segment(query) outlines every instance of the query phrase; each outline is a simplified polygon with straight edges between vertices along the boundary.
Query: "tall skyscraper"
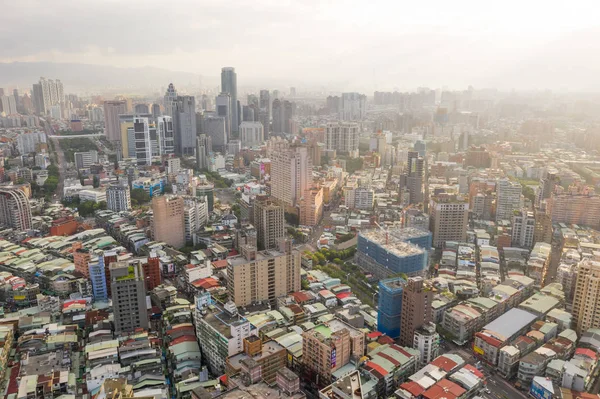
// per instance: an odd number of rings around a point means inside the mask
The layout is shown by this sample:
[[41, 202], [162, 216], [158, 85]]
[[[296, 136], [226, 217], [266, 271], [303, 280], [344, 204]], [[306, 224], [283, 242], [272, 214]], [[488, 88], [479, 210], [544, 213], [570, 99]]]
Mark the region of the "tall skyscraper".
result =
[[156, 131], [158, 136], [159, 150], [160, 155], [170, 155], [175, 153], [175, 137], [174, 128], [171, 116], [157, 116], [155, 120], [156, 120]]
[[177, 155], [193, 155], [195, 151], [197, 130], [196, 125], [196, 115], [195, 96], [178, 96], [173, 104], [174, 135], [175, 153]]
[[297, 109], [296, 103], [285, 100], [283, 103], [283, 132], [293, 134], [297, 133], [296, 124], [295, 125], [296, 107]]
[[0, 186], [0, 226], [9, 227], [17, 231], [25, 231], [32, 228], [32, 217], [31, 208], [27, 196], [19, 187], [7, 186]]
[[165, 111], [165, 114], [169, 116], [174, 117], [174, 109], [173, 109], [175, 101], [177, 100], [178, 95], [173, 83], [170, 83], [164, 96], [163, 103]]
[[113, 307], [115, 331], [118, 333], [125, 332], [131, 332], [138, 328], [149, 329], [148, 313], [146, 303], [146, 291], [144, 273], [141, 263], [130, 263], [126, 261], [111, 263], [109, 267], [111, 278], [111, 288], [113, 303], [116, 305]]
[[600, 328], [600, 262], [589, 260], [584, 260], [578, 264], [577, 276], [573, 298], [572, 312], [578, 336], [580, 336], [590, 328]]
[[432, 321], [432, 309], [431, 305], [433, 298], [433, 289], [425, 285], [422, 277], [413, 277], [408, 279], [403, 291], [401, 315], [400, 340], [400, 345], [411, 347], [414, 341], [414, 334], [417, 329]]
[[218, 151], [224, 153], [226, 149], [227, 143], [226, 119], [224, 117], [216, 116], [205, 116], [203, 120], [203, 130], [207, 136], [211, 139], [211, 146], [207, 151]]
[[560, 183], [560, 179], [558, 176], [558, 171], [552, 167], [552, 170], [547, 171], [545, 177], [540, 180], [538, 195], [536, 199], [536, 206], [543, 206], [543, 202], [550, 198], [553, 193], [555, 189]]
[[496, 221], [503, 220], [511, 220], [514, 213], [522, 208], [522, 185], [505, 178], [497, 180], [497, 190], [496, 213]]
[[343, 93], [341, 97], [341, 101], [340, 112], [339, 118], [344, 121], [356, 121], [363, 120], [366, 116], [366, 103], [367, 99], [366, 95], [361, 94], [353, 92], [354, 93]]
[[466, 239], [466, 233], [468, 222], [468, 201], [459, 197], [453, 195], [449, 195], [444, 193], [431, 198], [429, 207], [430, 217], [430, 230], [433, 234], [433, 246], [440, 249], [446, 241], [453, 241], [464, 242]]
[[121, 129], [119, 115], [127, 113], [127, 108], [126, 102], [121, 100], [115, 101], [104, 101], [104, 112], [105, 134], [108, 140], [113, 141], [121, 141]]
[[107, 205], [107, 209], [111, 210], [115, 212], [119, 212], [126, 211], [131, 209], [131, 205], [130, 192], [129, 187], [119, 184], [111, 184], [106, 190]]
[[208, 218], [208, 202], [206, 197], [201, 198], [197, 197], [186, 197], [184, 199], [184, 234], [186, 242], [193, 242], [193, 235], [199, 231], [201, 227], [206, 225]]
[[221, 92], [216, 98], [216, 108], [217, 116], [224, 118], [225, 122], [226, 132], [226, 139], [225, 146], [230, 139], [231, 139], [233, 130], [233, 108], [234, 104], [230, 94], [225, 92]]
[[249, 122], [253, 122], [255, 119], [255, 109], [253, 105], [252, 106], [248, 105], [246, 105], [242, 107], [242, 115], [240, 123], [242, 123], [245, 121]]
[[135, 157], [137, 160], [137, 166], [144, 166], [151, 165], [152, 161], [152, 146], [150, 134], [150, 127], [148, 118], [134, 117], [133, 126]]
[[335, 150], [345, 154], [349, 154], [354, 157], [358, 156], [359, 140], [359, 127], [357, 123], [345, 122], [329, 122], [326, 127], [326, 133], [325, 142], [327, 150]]
[[211, 137], [204, 134], [200, 134], [197, 138], [196, 160], [197, 168], [201, 170], [209, 168], [209, 162], [208, 158], [209, 154], [212, 150], [212, 141]]
[[164, 242], [175, 248], [180, 248], [186, 245], [185, 238], [184, 203], [183, 197], [167, 196], [159, 196], [152, 199], [153, 223], [152, 227], [154, 240]]
[[60, 80], [48, 80], [43, 77], [41, 77], [38, 84], [33, 84], [33, 92], [35, 104], [35, 110], [40, 114], [48, 113], [52, 107], [57, 105], [61, 107], [64, 102], [64, 96], [63, 85]]
[[45, 103], [44, 102], [43, 89], [41, 83], [36, 83], [38, 84], [33, 84], [32, 93], [32, 100], [34, 108], [35, 114], [42, 115], [46, 113]]
[[532, 248], [535, 242], [534, 239], [536, 224], [534, 213], [525, 209], [513, 213], [512, 220], [512, 242], [511, 246], [526, 248]]
[[278, 251], [271, 250], [267, 252], [257, 251], [256, 247], [248, 246], [242, 246], [242, 255], [227, 258], [228, 287], [229, 299], [239, 306], [246, 306], [267, 300], [274, 305], [277, 299], [290, 293], [300, 290], [300, 253], [292, 249], [290, 242]]
[[283, 103], [280, 99], [275, 99], [272, 103], [272, 133], [280, 134], [284, 132], [284, 110]]
[[0, 96], [0, 110], [7, 115], [11, 115], [16, 114], [18, 113], [17, 108], [16, 102], [14, 96], [10, 95], [6, 95], [4, 96]]
[[400, 277], [379, 280], [378, 313], [378, 319], [377, 330], [389, 336], [392, 340], [400, 337], [401, 327], [401, 322], [403, 303], [403, 291], [407, 281]]
[[[270, 94], [268, 90], [260, 90], [259, 99], [259, 105], [261, 114], [259, 114], [259, 121], [263, 123], [263, 125], [265, 132], [265, 137], [267, 137], [271, 130], [270, 126], [271, 114], [271, 101]], [[262, 119], [260, 118], [262, 114]]]
[[417, 204], [423, 202], [423, 193], [424, 169], [424, 158], [420, 157], [418, 151], [409, 151], [408, 154], [407, 175], [406, 179], [409, 193], [409, 204]]
[[265, 197], [257, 196], [254, 202], [253, 209], [253, 213], [254, 224], [257, 234], [257, 242], [259, 250], [277, 248], [281, 239], [285, 237], [285, 227], [284, 208]]
[[238, 131], [240, 122], [238, 106], [237, 89], [237, 75], [234, 67], [223, 67], [221, 73], [221, 91], [229, 94], [231, 101], [230, 100], [231, 108], [231, 132], [237, 133]]
[[308, 189], [312, 188], [312, 178], [313, 164], [307, 147], [302, 145], [292, 144], [283, 139], [278, 138], [270, 141], [271, 174], [271, 193], [272, 197], [281, 202], [288, 208], [294, 208], [298, 205], [301, 198]]

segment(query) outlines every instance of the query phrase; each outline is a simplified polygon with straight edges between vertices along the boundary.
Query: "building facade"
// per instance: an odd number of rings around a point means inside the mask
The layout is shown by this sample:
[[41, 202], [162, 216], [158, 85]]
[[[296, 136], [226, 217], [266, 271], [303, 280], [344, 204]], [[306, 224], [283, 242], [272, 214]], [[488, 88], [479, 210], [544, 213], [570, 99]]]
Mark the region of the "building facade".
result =
[[468, 212], [469, 206], [467, 201], [456, 196], [442, 194], [431, 198], [429, 207], [430, 217], [430, 230], [433, 234], [433, 246], [439, 248], [443, 246], [446, 241], [453, 241], [464, 242], [466, 239], [466, 233], [468, 222]]
[[18, 187], [4, 186], [0, 186], [0, 225], [12, 228], [17, 231], [25, 231], [32, 228], [32, 214], [30, 204], [26, 194]]
[[391, 338], [396, 339], [400, 337], [401, 329], [401, 323], [403, 303], [403, 293], [407, 281], [400, 277], [396, 277], [379, 281], [378, 318], [377, 329], [381, 332], [387, 335]]
[[589, 260], [584, 260], [578, 264], [577, 275], [573, 299], [572, 312], [577, 333], [579, 336], [591, 328], [600, 328], [600, 262]]
[[533, 211], [522, 210], [520, 211], [514, 212], [512, 219], [512, 246], [516, 246], [524, 248], [532, 248], [535, 242], [535, 233], [536, 223]]
[[497, 195], [496, 200], [496, 221], [503, 220], [511, 220], [514, 212], [522, 209], [522, 187], [519, 183], [506, 179], [498, 179], [496, 186]]
[[184, 200], [182, 197], [167, 196], [159, 196], [152, 199], [153, 222], [152, 226], [153, 236], [155, 241], [162, 241], [175, 248], [180, 248], [186, 245], [185, 237]]
[[237, 87], [237, 75], [234, 67], [223, 67], [221, 73], [221, 91], [229, 94], [230, 98], [231, 110], [231, 132], [237, 133], [240, 123], [240, 117], [238, 108]]
[[235, 257], [227, 258], [228, 288], [229, 298], [238, 306], [246, 306], [267, 301], [272, 304], [276, 304], [276, 299], [292, 292], [299, 291], [301, 287], [300, 278], [300, 252], [291, 249], [291, 243], [281, 251], [257, 251], [256, 247], [248, 246], [241, 248], [242, 255]]
[[115, 304], [113, 307], [115, 331], [118, 333], [123, 332], [131, 332], [138, 328], [149, 329], [148, 313], [146, 305], [146, 291], [144, 273], [141, 264], [137, 263], [130, 264], [129, 262], [115, 262], [110, 264], [111, 284], [112, 297]]
[[424, 284], [424, 279], [420, 277], [409, 278], [403, 290], [403, 294], [401, 314], [401, 320], [400, 343], [401, 345], [410, 347], [413, 343], [416, 330], [432, 321], [432, 314], [433, 288]]
[[239, 128], [240, 132], [241, 143], [242, 147], [252, 147], [262, 145], [264, 141], [264, 130], [263, 126], [261, 122], [248, 122], [244, 121], [246, 122], [242, 122]]
[[253, 220], [257, 233], [258, 249], [262, 250], [276, 248], [279, 246], [279, 241], [285, 237], [285, 216], [283, 207], [270, 200], [266, 197], [257, 197], [254, 202], [253, 211]]
[[353, 156], [358, 156], [359, 138], [359, 126], [357, 123], [347, 122], [329, 122], [326, 127], [325, 142], [327, 150], [333, 150]]
[[104, 112], [105, 134], [108, 140], [113, 141], [119, 141], [121, 138], [121, 132], [119, 115], [127, 113], [127, 106], [125, 101], [117, 100], [119, 101], [104, 101]]
[[304, 193], [312, 187], [312, 179], [313, 163], [306, 146], [291, 144], [285, 140], [279, 139], [277, 140], [273, 139], [270, 144], [271, 148], [271, 194], [273, 198], [281, 202], [288, 208], [294, 208], [298, 205]]

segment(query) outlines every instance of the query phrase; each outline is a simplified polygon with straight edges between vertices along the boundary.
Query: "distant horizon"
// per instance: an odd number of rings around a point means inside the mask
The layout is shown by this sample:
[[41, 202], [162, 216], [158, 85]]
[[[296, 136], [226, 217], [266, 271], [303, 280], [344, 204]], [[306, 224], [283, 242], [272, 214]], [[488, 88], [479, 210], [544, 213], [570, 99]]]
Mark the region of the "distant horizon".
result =
[[[191, 72], [179, 71], [152, 66], [129, 67], [109, 66], [87, 63], [36, 61], [32, 62], [22, 61], [13, 61], [9, 62], [0, 62], [0, 88], [19, 88], [27, 91], [31, 90], [31, 85], [41, 77], [45, 77], [49, 79], [61, 79], [67, 91], [72, 87], [71, 91], [82, 90], [101, 94], [103, 89], [105, 93], [118, 91], [137, 90], [154, 90], [159, 91], [170, 83], [174, 83], [178, 90], [199, 89], [201, 81], [203, 91], [212, 91], [220, 86], [220, 78], [219, 74], [212, 76]], [[295, 87], [299, 95], [303, 92], [328, 94], [355, 91], [365, 94], [372, 98], [375, 91], [386, 92], [415, 92], [422, 88], [455, 92], [466, 91], [470, 86], [476, 91], [495, 91], [502, 95], [513, 92], [523, 94], [532, 94], [548, 92], [564, 95], [593, 95], [600, 94], [600, 87], [596, 88], [589, 87], [578, 90], [557, 87], [537, 88], [500, 88], [489, 86], [478, 87], [471, 84], [461, 87], [452, 87], [446, 84], [439, 87], [423, 84], [412, 87], [400, 87], [393, 85], [389, 88], [353, 88], [347, 89], [336, 87], [332, 84], [327, 86], [314, 84], [296, 84], [292, 80], [278, 79], [274, 81], [281, 84], [274, 84], [269, 78], [247, 78], [240, 74], [236, 67], [238, 78], [238, 87], [243, 91], [250, 93], [261, 89], [278, 90], [283, 93], [287, 93], [291, 87]], [[87, 68], [116, 69], [123, 71], [135, 71], [146, 70], [150, 72], [167, 73], [160, 82], [136, 76], [145, 82], [139, 85], [126, 83], [107, 88], [103, 82], [99, 84], [104, 88], [94, 88], [94, 84], [73, 83], [69, 72], [48, 71], [48, 73], [39, 70], [34, 74], [23, 73], [23, 77], [12, 77], [12, 82], [6, 80], [2, 73], [2, 68], [9, 66], [22, 66], [33, 67], [37, 65], [43, 67], [51, 66], [56, 69], [62, 66]], [[198, 80], [198, 82], [184, 82], [185, 79], [190, 80]], [[168, 74], [173, 74], [174, 79], [169, 80]], [[120, 76], [115, 76], [116, 81], [119, 81]], [[182, 79], [182, 75], [188, 77]]]

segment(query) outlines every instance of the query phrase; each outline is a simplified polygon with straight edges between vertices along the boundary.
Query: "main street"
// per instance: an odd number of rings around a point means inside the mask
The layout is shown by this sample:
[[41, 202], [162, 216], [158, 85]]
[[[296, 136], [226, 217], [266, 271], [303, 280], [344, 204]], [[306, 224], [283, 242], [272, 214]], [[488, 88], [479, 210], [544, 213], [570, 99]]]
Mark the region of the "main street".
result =
[[[522, 399], [527, 397], [524, 393], [520, 391], [509, 382], [505, 380], [493, 370], [482, 363], [481, 371], [485, 376], [487, 383], [486, 387], [490, 391], [489, 393], [483, 392], [478, 396], [488, 399]], [[441, 346], [440, 354], [447, 353], [453, 353], [462, 357], [468, 364], [475, 365], [479, 362], [478, 361], [473, 354], [468, 344], [464, 346], [460, 346], [450, 341], [445, 341]]]
[[42, 121], [48, 141], [52, 140], [53, 145], [55, 154], [54, 160], [59, 170], [59, 180], [53, 199], [59, 201], [62, 197], [64, 190], [64, 180], [66, 172], [66, 163], [64, 153], [60, 145], [60, 141], [56, 139], [57, 137], [51, 124], [46, 120], [42, 119]]

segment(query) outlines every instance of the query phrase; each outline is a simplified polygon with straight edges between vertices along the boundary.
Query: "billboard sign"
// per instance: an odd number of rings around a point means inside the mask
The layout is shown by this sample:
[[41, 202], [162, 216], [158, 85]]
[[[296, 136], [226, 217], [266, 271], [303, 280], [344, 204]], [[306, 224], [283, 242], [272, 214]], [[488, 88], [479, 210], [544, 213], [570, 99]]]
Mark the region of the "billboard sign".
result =
[[336, 349], [334, 346], [331, 351], [331, 368], [335, 368], [337, 363], [337, 358]]

